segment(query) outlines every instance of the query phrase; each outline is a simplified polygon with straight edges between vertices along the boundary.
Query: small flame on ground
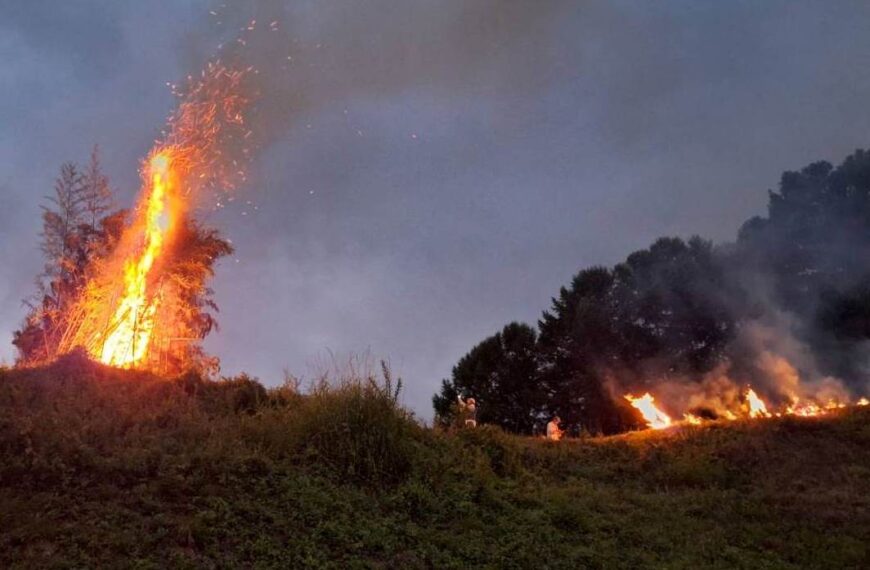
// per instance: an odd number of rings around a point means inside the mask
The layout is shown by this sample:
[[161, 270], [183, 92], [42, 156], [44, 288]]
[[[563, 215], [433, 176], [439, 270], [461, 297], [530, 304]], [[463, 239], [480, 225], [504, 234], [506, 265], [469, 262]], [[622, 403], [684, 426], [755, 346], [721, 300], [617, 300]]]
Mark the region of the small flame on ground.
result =
[[653, 396], [647, 392], [643, 396], [636, 398], [628, 394], [624, 396], [630, 403], [635, 408], [639, 411], [650, 428], [655, 429], [661, 429], [669, 427], [672, 423], [671, 418], [661, 410], [655, 406]]
[[750, 418], [770, 417], [771, 415], [768, 411], [765, 403], [755, 392], [752, 388], [747, 389], [746, 398], [749, 408], [749, 414]]
[[[745, 393], [745, 406], [740, 416], [730, 410], [716, 411], [719, 420], [735, 421], [741, 417], [753, 419], [790, 416], [809, 417], [824, 415], [831, 412], [849, 407], [849, 402], [836, 399], [830, 399], [824, 404], [809, 401], [803, 402], [793, 395], [791, 404], [773, 411], [769, 411], [768, 406], [762, 398], [749, 386]], [[700, 425], [710, 421], [716, 421], [691, 413], [685, 413], [678, 422], [673, 422], [670, 417], [655, 406], [653, 397], [649, 392], [638, 398], [628, 395], [624, 396], [632, 406], [639, 410], [650, 428], [655, 429], [662, 429], [676, 424], [687, 425]], [[870, 405], [870, 399], [863, 397], [851, 404], [857, 407], [862, 407]]]
[[690, 413], [686, 413], [688, 414], [684, 414], [682, 422], [686, 424], [693, 425], [700, 425], [703, 420], [699, 417]]

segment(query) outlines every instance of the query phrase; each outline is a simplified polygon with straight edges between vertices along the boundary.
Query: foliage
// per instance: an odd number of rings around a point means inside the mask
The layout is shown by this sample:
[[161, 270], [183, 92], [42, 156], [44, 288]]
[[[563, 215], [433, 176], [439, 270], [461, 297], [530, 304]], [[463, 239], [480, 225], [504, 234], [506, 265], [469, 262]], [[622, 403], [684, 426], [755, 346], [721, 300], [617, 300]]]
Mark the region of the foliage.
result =
[[[416, 568], [832, 568], [861, 567], [867, 556], [868, 466], [870, 462], [868, 410], [860, 409], [822, 418], [790, 418], [631, 434], [614, 438], [552, 442], [509, 435], [494, 427], [444, 434], [422, 428], [397, 406], [393, 384], [387, 392], [383, 378], [373, 387], [364, 376], [349, 386], [337, 381], [291, 396], [292, 386], [266, 391], [249, 377], [213, 382], [189, 375], [167, 382], [146, 373], [116, 370], [91, 363], [81, 355], [69, 355], [49, 367], [0, 371], [0, 560], [4, 568], [60, 567], [219, 568], [225, 567]], [[377, 457], [351, 442], [367, 442], [379, 430], [393, 441], [382, 449], [398, 451], [364, 477], [347, 476]], [[333, 428], [356, 413], [362, 433]], [[398, 475], [389, 470], [398, 456], [410, 465]]]
[[164, 295], [172, 295], [176, 297], [174, 305], [180, 309], [176, 315], [171, 329], [185, 343], [165, 352], [164, 370], [176, 371], [193, 367], [206, 374], [216, 373], [219, 368], [218, 360], [205, 354], [197, 340], [201, 340], [218, 327], [215, 314], [219, 309], [213, 298], [213, 290], [206, 285], [214, 275], [214, 265], [219, 258], [233, 254], [233, 246], [215, 230], [202, 227], [190, 218], [184, 218], [174, 240], [177, 245], [168, 261], [165, 278], [162, 284]]
[[615, 433], [637, 425], [636, 415], [622, 402], [621, 394], [611, 395], [607, 381], [613, 374], [620, 377], [620, 388], [626, 390], [642, 388], [646, 378], [661, 379], [669, 375], [700, 374], [711, 369], [724, 358], [724, 352], [735, 325], [728, 306], [732, 295], [709, 242], [694, 238], [687, 243], [677, 238], [661, 238], [647, 250], [635, 252], [613, 269], [595, 268], [579, 272], [569, 288], [563, 288], [539, 323], [541, 334], [539, 350], [543, 369], [541, 377], [542, 390], [551, 395], [547, 408], [571, 424], [578, 423], [591, 432]]
[[753, 269], [768, 275], [778, 304], [798, 317], [800, 324], [796, 332], [808, 345], [824, 374], [835, 375], [852, 382], [862, 382], [867, 363], [862, 342], [870, 338], [867, 320], [870, 313], [870, 271], [867, 264], [870, 252], [870, 151], [857, 150], [835, 168], [828, 162], [816, 162], [800, 170], [783, 173], [778, 191], [769, 193], [768, 216], [752, 218], [741, 228], [738, 241], [739, 253]]
[[649, 248], [635, 252], [613, 267], [593, 267], [579, 271], [568, 286], [562, 288], [538, 323], [540, 333], [533, 354], [520, 365], [498, 349], [497, 336], [485, 340], [462, 359], [432, 401], [439, 417], [449, 417], [449, 403], [457, 392], [498, 403], [510, 397], [494, 393], [487, 375], [528, 377], [525, 362], [537, 362], [536, 372], [522, 384], [529, 408], [486, 419], [513, 431], [528, 432], [525, 420], [533, 409], [538, 418], [558, 414], [569, 427], [596, 433], [617, 433], [638, 426], [639, 416], [621, 399], [624, 392], [653, 390], [656, 384], [673, 380], [701, 383], [707, 374], [723, 365], [738, 373], [753, 375], [763, 346], [738, 335], [756, 323], [787, 321], [776, 334], [806, 346], [811, 359], [801, 373], [839, 378], [861, 396], [866, 388], [866, 344], [870, 333], [870, 152], [858, 150], [836, 168], [826, 162], [816, 162], [797, 172], [784, 172], [777, 192], [769, 192], [768, 217], [754, 217], [741, 227], [736, 244], [717, 247], [696, 236], [687, 241], [671, 237], [657, 239]]
[[[47, 362], [91, 339], [78, 338], [76, 334], [92, 299], [83, 293], [91, 293], [110, 310], [112, 300], [117, 295], [116, 268], [110, 259], [128, 225], [128, 213], [124, 210], [113, 210], [113, 194], [107, 176], [102, 172], [98, 149], [95, 145], [88, 165], [83, 172], [75, 164], [65, 163], [56, 182], [54, 194], [43, 209], [42, 251], [46, 261], [44, 270], [37, 279], [37, 294], [26, 302], [29, 310], [22, 327], [14, 333], [13, 343], [18, 350], [17, 364], [30, 365]], [[215, 374], [219, 368], [218, 360], [205, 354], [199, 342], [217, 327], [216, 314], [218, 310], [207, 283], [214, 273], [214, 265], [219, 259], [232, 253], [234, 249], [216, 230], [204, 227], [187, 217], [180, 221], [173, 243], [173, 252], [163, 260], [167, 265], [164, 277], [158, 288], [165, 297], [174, 296], [182, 310], [173, 315], [172, 338], [159, 339], [165, 346], [159, 357], [160, 370], [166, 373], [176, 373], [189, 368], [204, 374]], [[97, 330], [102, 330], [105, 317], [100, 313]], [[111, 274], [111, 282], [103, 283], [105, 274]]]
[[441, 393], [433, 397], [433, 405], [442, 425], [451, 425], [455, 412], [457, 397], [463, 394], [474, 397], [478, 407], [478, 422], [497, 425], [511, 432], [531, 434], [545, 422], [542, 415], [543, 397], [536, 384], [537, 376], [536, 331], [530, 326], [519, 323], [511, 323], [498, 333], [483, 341], [462, 358], [454, 368], [451, 379], [443, 381]]
[[99, 160], [99, 150], [94, 146], [88, 168], [83, 172], [73, 163], [64, 163], [56, 180], [53, 194], [48, 197], [42, 213], [43, 227], [40, 247], [45, 259], [44, 271], [36, 279], [37, 293], [25, 302], [29, 309], [22, 328], [14, 333], [13, 343], [18, 350], [18, 363], [25, 364], [43, 362], [53, 358], [69, 325], [70, 310], [88, 279], [93, 276], [94, 262], [108, 255], [120, 238], [126, 216], [125, 210], [111, 212], [112, 192], [107, 178], [102, 172]]
[[379, 381], [374, 375], [341, 378], [335, 383], [322, 378], [304, 397], [289, 399], [282, 393], [274, 400], [277, 405], [261, 413], [273, 419], [273, 424], [250, 422], [248, 426], [248, 440], [253, 444], [289, 456], [294, 456], [315, 462], [323, 467], [323, 471], [339, 481], [367, 485], [395, 484], [405, 479], [412, 468], [412, 458], [415, 437], [421, 437], [420, 429], [397, 404], [401, 387], [401, 380], [394, 384], [389, 368], [382, 364], [382, 377]]

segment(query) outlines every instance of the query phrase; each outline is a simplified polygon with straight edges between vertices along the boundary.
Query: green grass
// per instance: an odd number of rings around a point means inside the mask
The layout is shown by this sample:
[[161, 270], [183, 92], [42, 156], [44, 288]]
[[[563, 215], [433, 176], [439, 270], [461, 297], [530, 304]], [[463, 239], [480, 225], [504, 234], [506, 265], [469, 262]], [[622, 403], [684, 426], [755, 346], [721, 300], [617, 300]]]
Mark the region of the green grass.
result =
[[424, 429], [396, 405], [394, 386], [365, 378], [318, 388], [305, 397], [288, 388], [267, 391], [247, 377], [215, 384], [190, 376], [168, 381], [145, 374], [110, 370], [73, 357], [44, 369], [0, 372], [0, 567], [265, 568], [727, 568], [866, 568], [870, 541], [870, 409], [850, 410], [826, 418], [769, 420], [557, 443], [511, 436], [489, 427], [451, 434]]

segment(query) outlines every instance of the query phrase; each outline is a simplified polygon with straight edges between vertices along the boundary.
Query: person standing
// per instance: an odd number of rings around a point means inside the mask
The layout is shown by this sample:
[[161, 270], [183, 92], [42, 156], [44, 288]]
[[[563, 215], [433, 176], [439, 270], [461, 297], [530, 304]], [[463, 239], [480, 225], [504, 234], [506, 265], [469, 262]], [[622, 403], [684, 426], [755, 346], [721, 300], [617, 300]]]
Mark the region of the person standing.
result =
[[563, 437], [564, 431], [560, 428], [560, 424], [561, 420], [558, 416], [554, 416], [551, 420], [547, 425], [546, 430], [546, 436], [547, 440], [554, 441], [559, 441]]
[[477, 425], [476, 412], [477, 412], [475, 399], [470, 397], [463, 401], [461, 395], [457, 395], [457, 398], [460, 410], [461, 426], [466, 427], [475, 428]]

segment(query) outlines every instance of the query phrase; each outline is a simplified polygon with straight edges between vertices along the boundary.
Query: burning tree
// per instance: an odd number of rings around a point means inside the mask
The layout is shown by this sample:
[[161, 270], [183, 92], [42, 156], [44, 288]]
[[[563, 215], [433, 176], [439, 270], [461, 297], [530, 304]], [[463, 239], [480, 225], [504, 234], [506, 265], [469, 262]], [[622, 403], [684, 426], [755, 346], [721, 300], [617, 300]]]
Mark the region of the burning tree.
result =
[[207, 197], [220, 197], [245, 179], [244, 160], [249, 153], [244, 115], [249, 99], [243, 92], [247, 70], [235, 70], [218, 63], [210, 63], [198, 78], [189, 78], [185, 89], [177, 92], [182, 102], [170, 119], [162, 140], [157, 142], [142, 166], [142, 186], [137, 206], [129, 217], [122, 212], [106, 215], [110, 196], [107, 179], [100, 171], [96, 154], [84, 176], [74, 166], [65, 165], [56, 186], [55, 209], [45, 210], [44, 252], [51, 261], [45, 273], [49, 283], [42, 302], [33, 305], [23, 328], [15, 334], [21, 364], [39, 363], [80, 347], [97, 360], [114, 366], [146, 368], [170, 373], [193, 367], [209, 373], [217, 368], [217, 360], [204, 354], [199, 342], [215, 328], [217, 306], [207, 285], [218, 259], [232, 252], [232, 246], [215, 231], [196, 222], [195, 213]]
[[[870, 327], [870, 151], [858, 150], [837, 167], [823, 161], [782, 175], [778, 191], [770, 191], [767, 215], [749, 219], [740, 229], [736, 243], [719, 245], [700, 239], [661, 238], [615, 266], [583, 269], [552, 301], [552, 307], [541, 317], [535, 349], [536, 376], [524, 385], [523, 403], [540, 402], [545, 415], [558, 414], [568, 426], [581, 425], [590, 432], [614, 433], [637, 427], [658, 428], [714, 420], [759, 419], [789, 415], [816, 416], [852, 405], [867, 406]], [[474, 370], [476, 378], [497, 378], [513, 365], [510, 354], [494, 352]], [[433, 399], [437, 413], [466, 380], [455, 375]], [[476, 387], [493, 405], [511, 401], [512, 390]], [[470, 361], [477, 348], [459, 363]], [[508, 428], [509, 422], [493, 420]]]
[[29, 310], [22, 328], [14, 333], [13, 343], [19, 351], [18, 363], [27, 364], [50, 360], [57, 352], [57, 347], [66, 327], [70, 309], [81, 291], [82, 287], [93, 275], [94, 262], [108, 255], [114, 248], [122, 232], [127, 214], [125, 210], [112, 211], [112, 194], [107, 177], [103, 174], [99, 160], [99, 149], [94, 146], [88, 167], [84, 170], [72, 163], [63, 164], [47, 205], [43, 206], [41, 242], [40, 248], [45, 258], [44, 270], [36, 279], [37, 292], [25, 302]]

